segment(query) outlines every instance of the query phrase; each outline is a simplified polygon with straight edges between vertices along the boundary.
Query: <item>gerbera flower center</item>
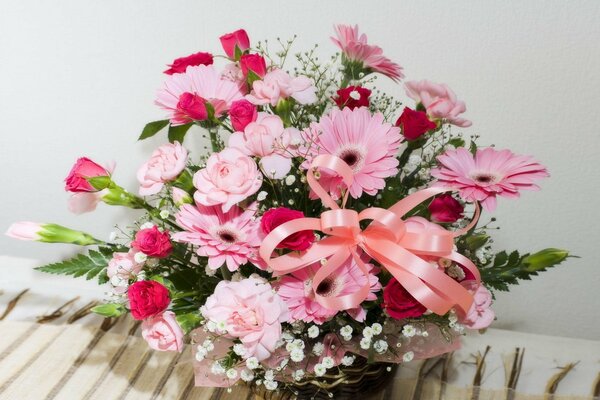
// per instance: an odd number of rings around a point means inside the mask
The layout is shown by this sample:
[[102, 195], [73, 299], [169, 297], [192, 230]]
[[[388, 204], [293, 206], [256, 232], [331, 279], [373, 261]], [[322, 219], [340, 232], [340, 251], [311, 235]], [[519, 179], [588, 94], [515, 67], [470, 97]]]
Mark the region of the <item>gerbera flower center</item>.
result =
[[333, 278], [329, 278], [324, 280], [317, 286], [317, 287], [315, 291], [318, 295], [326, 297], [330, 296], [334, 293], [337, 286], [337, 284]]
[[347, 164], [355, 171], [360, 170], [364, 164], [365, 152], [364, 150], [358, 147], [345, 147], [340, 150], [337, 155], [340, 158]]
[[225, 228], [220, 228], [216, 233], [217, 237], [222, 241], [226, 243], [234, 243], [238, 241], [238, 237], [236, 233], [230, 230]]
[[500, 181], [501, 177], [495, 174], [488, 172], [476, 172], [472, 174], [471, 174], [470, 178], [474, 181], [479, 184], [486, 185], [494, 184]]

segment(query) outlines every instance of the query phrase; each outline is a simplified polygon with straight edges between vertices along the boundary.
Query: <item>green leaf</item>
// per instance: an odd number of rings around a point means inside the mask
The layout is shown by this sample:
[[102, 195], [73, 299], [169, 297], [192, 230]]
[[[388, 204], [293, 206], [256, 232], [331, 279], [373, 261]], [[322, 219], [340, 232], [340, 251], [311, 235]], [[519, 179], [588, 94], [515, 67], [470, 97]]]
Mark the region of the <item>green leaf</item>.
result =
[[476, 234], [469, 236], [465, 239], [466, 244], [471, 251], [475, 251], [480, 248], [484, 246], [488, 241], [490, 237], [486, 234], [484, 233], [480, 233], [482, 234]]
[[113, 303], [107, 303], [92, 307], [91, 311], [102, 316], [107, 317], [117, 317], [121, 315], [126, 311], [125, 307], [121, 304]]
[[147, 124], [144, 128], [138, 140], [143, 140], [145, 139], [153, 136], [169, 124], [169, 120], [160, 120], [158, 121], [154, 121]]
[[169, 142], [174, 143], [172, 142], [178, 141], [179, 143], [183, 143], [183, 141], [187, 132], [191, 127], [194, 123], [188, 123], [190, 124], [180, 125], [176, 126], [170, 125], [168, 131], [168, 138]]
[[455, 137], [448, 141], [448, 143], [456, 148], [460, 147], [464, 147], [465, 143], [465, 142], [462, 138], [458, 137]]
[[203, 319], [199, 311], [196, 311], [188, 313], [180, 314], [176, 315], [176, 319], [178, 323], [182, 329], [186, 334], [199, 326]]
[[473, 141], [472, 140], [470, 144], [469, 151], [474, 155], [475, 155], [477, 151], [477, 146], [475, 142]]
[[98, 251], [90, 250], [88, 255], [80, 254], [70, 259], [58, 263], [54, 263], [34, 268], [37, 270], [48, 273], [55, 274], [70, 275], [74, 277], [86, 276], [84, 277], [89, 280], [97, 276], [100, 284], [107, 282], [106, 269], [115, 249], [105, 247], [101, 247]]
[[262, 78], [253, 71], [251, 70], [248, 71], [247, 80], [249, 87], [252, 87], [253, 83], [258, 80], [262, 80]]

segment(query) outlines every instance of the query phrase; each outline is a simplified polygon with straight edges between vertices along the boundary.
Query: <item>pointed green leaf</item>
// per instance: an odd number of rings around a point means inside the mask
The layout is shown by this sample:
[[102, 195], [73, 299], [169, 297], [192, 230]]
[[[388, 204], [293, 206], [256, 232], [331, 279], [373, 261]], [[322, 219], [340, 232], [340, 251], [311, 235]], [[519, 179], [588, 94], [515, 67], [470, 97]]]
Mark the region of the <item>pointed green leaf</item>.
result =
[[168, 138], [169, 142], [174, 143], [172, 142], [178, 141], [179, 143], [183, 143], [183, 141], [187, 132], [193, 124], [189, 123], [190, 124], [180, 125], [176, 126], [170, 125], [168, 131]]
[[153, 136], [169, 124], [169, 120], [160, 120], [158, 121], [154, 121], [147, 124], [144, 128], [138, 140], [143, 140], [145, 139]]
[[98, 276], [99, 283], [105, 283], [108, 279], [105, 272], [112, 255], [115, 250], [111, 248], [105, 247], [98, 251], [90, 250], [88, 255], [80, 254], [70, 259], [42, 266], [34, 269], [44, 272], [54, 274], [70, 275], [74, 277], [79, 277], [84, 276], [88, 280]]

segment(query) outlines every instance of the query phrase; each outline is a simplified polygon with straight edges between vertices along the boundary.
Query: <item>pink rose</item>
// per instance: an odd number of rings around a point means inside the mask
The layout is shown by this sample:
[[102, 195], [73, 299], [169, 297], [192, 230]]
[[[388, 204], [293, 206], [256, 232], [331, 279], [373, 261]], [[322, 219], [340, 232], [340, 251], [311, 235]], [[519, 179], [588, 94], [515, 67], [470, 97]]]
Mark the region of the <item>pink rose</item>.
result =
[[225, 52], [230, 59], [235, 59], [235, 52], [236, 46], [240, 51], [242, 53], [249, 49], [250, 45], [249, 37], [244, 29], [240, 29], [230, 33], [220, 36], [220, 41]]
[[81, 157], [76, 162], [65, 179], [65, 190], [71, 192], [94, 192], [99, 191], [89, 183], [87, 179], [98, 177], [110, 177], [110, 172], [106, 169], [86, 157]]
[[109, 261], [107, 269], [107, 275], [111, 283], [114, 287], [114, 292], [120, 294], [125, 292], [129, 284], [129, 280], [135, 277], [142, 269], [143, 265], [135, 262], [133, 253], [117, 252], [113, 254], [112, 259]]
[[185, 168], [188, 155], [187, 150], [178, 142], [166, 144], [154, 150], [150, 159], [140, 167], [137, 173], [137, 178], [140, 183], [139, 194], [143, 196], [152, 195], [158, 193], [163, 187], [165, 183], [176, 179]]
[[426, 80], [421, 81], [411, 81], [405, 83], [406, 92], [408, 96], [425, 107], [428, 115], [434, 119], [445, 119], [451, 124], [461, 127], [468, 127], [472, 125], [472, 122], [458, 116], [467, 110], [464, 102], [457, 99], [455, 94], [447, 85], [433, 83]]
[[207, 299], [205, 304], [201, 309], [204, 318], [217, 324], [224, 323], [226, 331], [226, 336], [239, 339], [246, 350], [245, 355], [246, 359], [253, 356], [260, 361], [267, 359], [276, 349], [282, 333], [281, 323], [289, 320], [289, 312], [286, 305], [269, 284], [260, 279], [249, 278], [236, 282], [222, 281], [217, 285], [213, 294]]
[[131, 247], [151, 257], [164, 258], [170, 254], [172, 250], [172, 245], [170, 241], [170, 236], [168, 231], [161, 232], [155, 225], [152, 228], [142, 229], [136, 233], [135, 240], [131, 243]]
[[442, 194], [434, 199], [428, 207], [428, 209], [431, 214], [431, 218], [434, 222], [445, 223], [452, 223], [463, 217], [464, 206], [451, 195], [449, 194]]
[[213, 64], [213, 58], [212, 54], [204, 52], [199, 52], [188, 56], [175, 59], [172, 64], [168, 65], [170, 68], [164, 71], [165, 74], [171, 75], [175, 73], [184, 73], [188, 66], [209, 65]]
[[253, 159], [234, 148], [228, 148], [218, 153], [213, 153], [206, 162], [206, 167], [195, 173], [193, 183], [197, 190], [194, 195], [194, 199], [200, 204], [207, 206], [221, 205], [222, 211], [227, 212], [230, 208], [258, 191], [262, 184], [262, 176]]
[[291, 159], [292, 155], [287, 149], [292, 139], [292, 134], [289, 129], [285, 129], [280, 116], [259, 112], [256, 121], [250, 123], [244, 128], [244, 132], [236, 132], [231, 135], [228, 143], [231, 148], [235, 148], [247, 155], [260, 157], [260, 167], [264, 174], [270, 178], [275, 179], [280, 179], [289, 173], [292, 163]]
[[231, 105], [229, 112], [230, 117], [233, 128], [236, 131], [243, 131], [246, 126], [251, 122], [256, 121], [258, 115], [256, 106], [255, 106], [246, 99], [242, 99], [240, 100], [234, 101]]
[[[304, 218], [304, 214], [300, 211], [289, 209], [285, 207], [280, 207], [267, 210], [263, 215], [261, 219], [261, 228], [264, 233], [268, 234], [278, 226], [284, 223], [295, 219]], [[301, 251], [308, 249], [316, 239], [313, 231], [307, 230], [297, 232], [289, 236], [276, 247], [279, 248], [284, 248]]]
[[142, 320], [152, 316], [156, 316], [166, 310], [170, 302], [169, 290], [159, 282], [152, 280], [146, 281], [137, 281], [130, 286], [127, 295], [129, 300], [131, 313], [134, 319], [138, 320]]
[[488, 327], [493, 321], [495, 317], [494, 311], [490, 308], [492, 301], [492, 295], [486, 287], [474, 281], [464, 281], [460, 283], [473, 294], [474, 300], [467, 314], [460, 322], [467, 327], [471, 329], [483, 329]]
[[206, 100], [196, 94], [185, 92], [180, 95], [170, 122], [176, 125], [181, 125], [196, 121], [205, 121], [208, 117], [208, 112], [206, 106]]
[[175, 315], [172, 311], [166, 311], [161, 314], [147, 319], [142, 322], [142, 335], [152, 349], [160, 351], [174, 351], [181, 352], [183, 348], [183, 338], [184, 334], [176, 320]]
[[251, 71], [259, 77], [264, 77], [267, 71], [266, 63], [265, 58], [258, 54], [246, 54], [241, 56], [240, 62], [240, 66], [244, 76], [247, 76], [249, 71]]
[[258, 105], [263, 105], [270, 104], [275, 107], [280, 100], [291, 97], [301, 104], [309, 104], [314, 103], [317, 99], [315, 93], [316, 89], [313, 85], [311, 80], [305, 76], [293, 77], [280, 69], [273, 69], [267, 73], [262, 80], [253, 81], [252, 92], [245, 97], [252, 103]]

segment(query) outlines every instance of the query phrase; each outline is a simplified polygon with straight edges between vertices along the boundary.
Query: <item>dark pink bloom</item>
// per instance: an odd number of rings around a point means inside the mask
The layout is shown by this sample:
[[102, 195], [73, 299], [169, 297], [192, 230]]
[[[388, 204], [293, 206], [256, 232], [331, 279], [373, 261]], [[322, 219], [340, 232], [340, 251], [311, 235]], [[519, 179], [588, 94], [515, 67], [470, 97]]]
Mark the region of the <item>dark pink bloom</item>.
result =
[[244, 29], [240, 29], [230, 33], [221, 36], [220, 39], [223, 48], [225, 52], [229, 58], [234, 59], [235, 57], [235, 49], [237, 46], [242, 53], [248, 49], [249, 49], [250, 45], [249, 37]]
[[412, 110], [408, 107], [405, 107], [401, 115], [396, 122], [396, 126], [401, 127], [403, 136], [408, 140], [413, 140], [417, 139], [427, 132], [436, 128], [437, 126], [434, 122], [430, 121], [425, 112]]
[[184, 124], [193, 121], [202, 121], [208, 119], [208, 114], [205, 103], [205, 99], [195, 94], [189, 92], [185, 92], [180, 95], [173, 118], [171, 119]]
[[442, 194], [433, 200], [429, 206], [428, 209], [431, 214], [431, 218], [434, 222], [445, 223], [452, 223], [463, 217], [464, 206], [449, 194]]
[[357, 107], [368, 107], [370, 103], [369, 102], [369, 97], [372, 91], [364, 87], [356, 86], [348, 86], [348, 87], [337, 90], [337, 97], [333, 99], [337, 105], [340, 109], [346, 107], [350, 108], [351, 110]]
[[96, 192], [97, 190], [89, 183], [87, 179], [97, 177], [108, 176], [111, 174], [105, 168], [99, 165], [88, 158], [82, 157], [78, 159], [65, 179], [65, 190], [71, 192]]
[[395, 319], [414, 318], [419, 317], [424, 314], [427, 309], [412, 296], [393, 276], [383, 290], [383, 297], [384, 301], [382, 306], [390, 316]]
[[[285, 207], [280, 207], [267, 210], [263, 215], [261, 221], [261, 227], [264, 233], [267, 234], [283, 223], [296, 219], [304, 218], [304, 214], [300, 211], [289, 209]], [[284, 248], [302, 251], [307, 249], [311, 246], [315, 239], [313, 231], [306, 230], [295, 233], [291, 235], [279, 244], [276, 248]]]
[[251, 103], [246, 99], [242, 99], [233, 102], [230, 108], [229, 113], [233, 129], [236, 131], [244, 131], [244, 129], [249, 123], [257, 120], [258, 114], [256, 106]]
[[264, 57], [258, 54], [246, 54], [241, 56], [240, 62], [240, 66], [244, 76], [247, 76], [249, 71], [251, 71], [261, 78], [264, 77], [267, 71], [266, 63]]
[[172, 64], [168, 65], [169, 69], [165, 70], [164, 73], [170, 75], [177, 73], [185, 73], [187, 66], [208, 65], [213, 64], [213, 58], [212, 54], [205, 52], [199, 52], [188, 56], [175, 59]]
[[131, 244], [132, 247], [148, 256], [160, 258], [168, 257], [172, 250], [172, 245], [170, 241], [169, 231], [161, 232], [155, 225], [151, 228], [143, 229], [137, 232], [134, 240]]
[[143, 320], [149, 317], [155, 316], [163, 312], [168, 306], [170, 302], [169, 292], [167, 288], [158, 282], [151, 280], [146, 281], [139, 281], [134, 283], [129, 287], [127, 295], [130, 303], [130, 308], [133, 318], [139, 320]]

